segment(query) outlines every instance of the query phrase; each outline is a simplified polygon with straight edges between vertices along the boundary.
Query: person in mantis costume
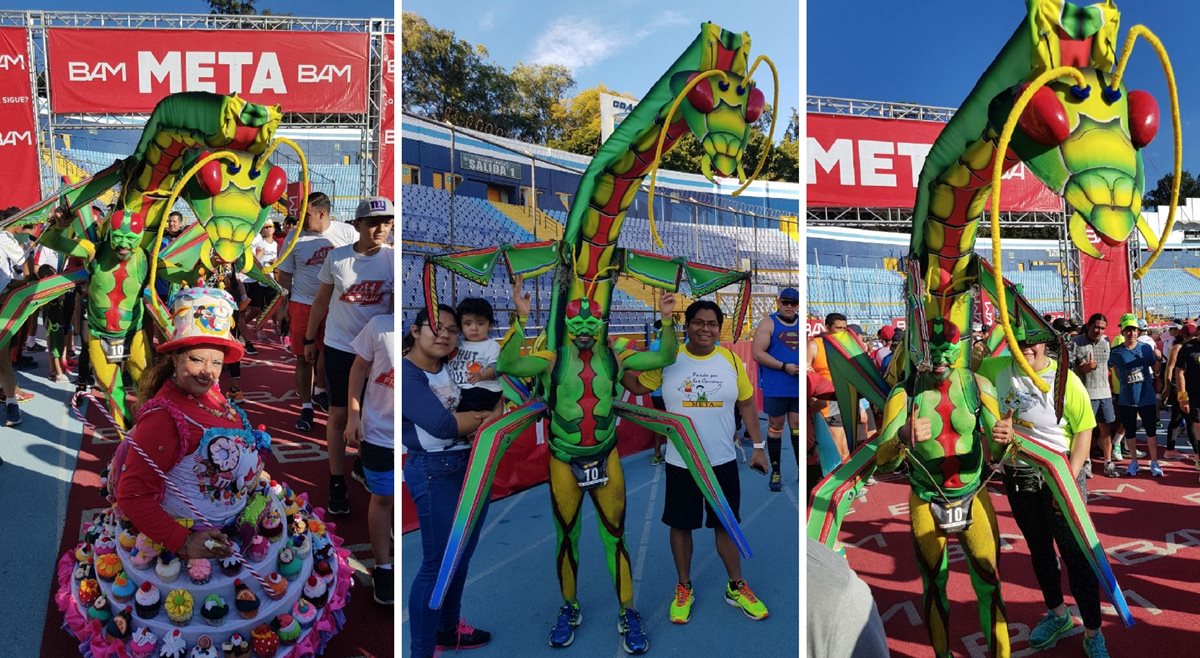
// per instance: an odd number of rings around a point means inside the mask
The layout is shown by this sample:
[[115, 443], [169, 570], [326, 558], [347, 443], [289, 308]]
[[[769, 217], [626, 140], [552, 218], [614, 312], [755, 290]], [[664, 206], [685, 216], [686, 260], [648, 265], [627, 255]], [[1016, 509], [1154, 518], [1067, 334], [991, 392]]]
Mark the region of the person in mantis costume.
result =
[[740, 284], [733, 340], [738, 340], [749, 302], [749, 274], [616, 246], [623, 220], [647, 174], [653, 196], [654, 176], [662, 154], [690, 130], [705, 150], [701, 168], [707, 176], [737, 176], [744, 190], [763, 166], [747, 177], [740, 163], [750, 128], [764, 110], [764, 97], [752, 81], [755, 68], [765, 57], [749, 65], [750, 36], [734, 34], [707, 22], [696, 40], [644, 96], [638, 106], [603, 145], [582, 176], [561, 240], [485, 248], [426, 258], [424, 288], [427, 308], [436, 309], [435, 266], [441, 266], [483, 285], [489, 284], [498, 258], [505, 255], [510, 275], [527, 278], [554, 271], [549, 317], [534, 355], [519, 357], [528, 307], [517, 287], [518, 309], [496, 370], [504, 377], [535, 377], [531, 397], [517, 396], [518, 407], [480, 428], [430, 607], [439, 608], [489, 491], [501, 454], [522, 431], [542, 418], [550, 418], [550, 480], [557, 533], [556, 562], [564, 604], [548, 640], [553, 647], [568, 647], [582, 618], [576, 592], [578, 513], [584, 490], [592, 493], [620, 606], [618, 624], [625, 652], [644, 653], [649, 647], [638, 612], [629, 607], [633, 599], [628, 557], [623, 546], [624, 483], [616, 453], [615, 423], [619, 417], [666, 435], [680, 450], [693, 477], [744, 558], [751, 554], [688, 417], [620, 402], [616, 392], [623, 369], [660, 368], [673, 362], [677, 346], [669, 311], [675, 306], [673, 296], [664, 294], [663, 345], [659, 353], [614, 352], [608, 341], [608, 318], [617, 274], [624, 273], [643, 283], [673, 293], [686, 273], [692, 297], [705, 296], [732, 284]]
[[[170, 335], [171, 320], [152, 286], [145, 286], [158, 269], [171, 283], [192, 285], [205, 279], [223, 281], [230, 270], [238, 270], [279, 291], [272, 278], [247, 249], [273, 205], [281, 199], [288, 181], [283, 170], [266, 160], [279, 143], [295, 144], [274, 135], [282, 116], [280, 108], [253, 104], [238, 97], [193, 92], [170, 95], [159, 102], [150, 117], [134, 154], [10, 218], [4, 225], [50, 223], [41, 239], [42, 245], [82, 260], [85, 264], [30, 284], [14, 292], [0, 308], [0, 347], [9, 343], [15, 330], [39, 307], [70, 290], [77, 282], [88, 281], [88, 350], [91, 363], [118, 426], [125, 428], [131, 418], [121, 377], [124, 368], [137, 380], [150, 361], [151, 345], [142, 325], [143, 303], [165, 335]], [[186, 200], [198, 219], [160, 253], [165, 217], [177, 199]], [[87, 207], [115, 186], [119, 187], [108, 215], [95, 219]], [[305, 179], [308, 170], [300, 153]]]
[[[1120, 15], [1113, 0], [1082, 7], [1060, 0], [1026, 0], [1027, 15], [941, 133], [925, 161], [918, 182], [910, 250], [906, 263], [908, 332], [884, 383], [870, 368], [861, 345], [851, 338], [826, 337], [839, 403], [853, 409], [859, 393], [885, 409], [885, 427], [903, 413], [887, 394], [888, 383], [903, 388], [908, 396], [941, 396], [935, 407], [963, 413], [959, 400], [933, 389], [927, 373], [937, 368], [930, 327], [940, 321], [942, 334], [961, 335], [968, 331], [975, 297], [982, 291], [998, 308], [1003, 336], [1016, 363], [1044, 393], [1052, 388], [1035, 375], [1018, 348], [1010, 317], [1015, 314], [1030, 343], [1055, 342], [1059, 338], [1015, 287], [1003, 278], [999, 236], [1000, 180], [1003, 171], [1020, 162], [1074, 209], [1066, 225], [1074, 245], [1087, 257], [1102, 258], [1101, 252], [1089, 241], [1089, 232], [1110, 246], [1120, 245], [1138, 228], [1156, 250], [1135, 276], [1141, 277], [1161, 251], [1162, 244], [1140, 218], [1144, 171], [1141, 151], [1157, 134], [1159, 115], [1157, 102], [1145, 91], [1126, 91], [1122, 79], [1135, 39], [1143, 36], [1154, 46], [1168, 78], [1175, 140], [1176, 179], [1181, 165], [1178, 102], [1169, 60], [1157, 39], [1143, 25], [1132, 28], [1119, 62], [1116, 55]], [[1065, 460], [1052, 447], [1019, 432], [1008, 453], [1040, 469], [1075, 538], [1126, 625], [1134, 623]], [[814, 490], [808, 528], [810, 537], [831, 544], [860, 479], [877, 466], [883, 433], [833, 470]], [[992, 206], [993, 265], [974, 254], [980, 216], [988, 202]], [[1060, 418], [1068, 367], [1064, 362], [1052, 387]], [[931, 639], [939, 656], [948, 652], [943, 632], [930, 625]], [[980, 597], [981, 618], [994, 621], [993, 599]], [[964, 350], [953, 361], [950, 369], [967, 371], [969, 359]], [[1008, 655], [997, 626], [992, 638], [996, 655]], [[1175, 185], [1165, 233], [1172, 228], [1178, 191]], [[946, 466], [970, 471], [971, 461], [950, 462]]]

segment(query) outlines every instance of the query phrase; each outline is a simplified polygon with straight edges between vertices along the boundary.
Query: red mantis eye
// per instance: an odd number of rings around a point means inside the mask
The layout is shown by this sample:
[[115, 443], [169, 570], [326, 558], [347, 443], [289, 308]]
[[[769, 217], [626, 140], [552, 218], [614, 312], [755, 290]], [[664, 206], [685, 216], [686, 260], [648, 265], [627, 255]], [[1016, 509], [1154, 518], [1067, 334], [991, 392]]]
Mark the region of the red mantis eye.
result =
[[223, 186], [223, 172], [220, 159], [215, 159], [206, 163], [197, 174], [197, 178], [202, 189], [210, 195], [216, 196], [221, 190]]
[[[706, 80], [698, 84], [688, 92], [687, 98], [691, 105], [698, 111], [706, 114], [712, 111], [715, 105], [711, 84]], [[689, 83], [700, 74], [694, 73], [687, 78]]]
[[761, 115], [765, 105], [765, 98], [763, 92], [756, 87], [752, 87], [747, 98], [745, 119], [747, 123], [754, 123]]
[[1141, 149], [1150, 144], [1156, 135], [1159, 127], [1160, 115], [1158, 105], [1154, 97], [1148, 92], [1141, 90], [1135, 90], [1128, 94], [1128, 109], [1131, 140], [1135, 148]]
[[581, 301], [577, 299], [576, 300], [572, 300], [566, 305], [565, 312], [566, 317], [570, 318], [579, 316], [581, 312]]
[[1042, 87], [1035, 94], [1022, 113], [1018, 124], [1025, 134], [1038, 143], [1048, 146], [1058, 146], [1070, 135], [1070, 123], [1065, 109], [1061, 102], [1050, 88]]
[[261, 200], [262, 206], [266, 207], [271, 205], [278, 201], [282, 196], [285, 190], [287, 183], [286, 174], [282, 168], [273, 165], [268, 173], [262, 189]]

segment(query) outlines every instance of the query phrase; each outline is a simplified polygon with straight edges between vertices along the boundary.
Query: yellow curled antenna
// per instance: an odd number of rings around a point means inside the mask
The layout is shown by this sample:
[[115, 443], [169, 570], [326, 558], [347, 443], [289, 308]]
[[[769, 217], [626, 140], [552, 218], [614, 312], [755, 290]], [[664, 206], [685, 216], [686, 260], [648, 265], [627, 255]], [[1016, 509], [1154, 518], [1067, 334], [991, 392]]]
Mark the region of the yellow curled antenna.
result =
[[1166, 241], [1173, 227], [1176, 215], [1182, 167], [1182, 135], [1176, 83], [1171, 64], [1165, 49], [1160, 40], [1145, 26], [1139, 24], [1130, 29], [1124, 47], [1124, 51], [1114, 73], [1110, 87], [1114, 92], [1118, 89], [1126, 66], [1131, 56], [1134, 44], [1139, 36], [1144, 37], [1151, 45], [1158, 56], [1166, 77], [1171, 103], [1171, 111], [1174, 145], [1174, 166], [1169, 215], [1157, 245], [1148, 259], [1132, 274], [1136, 278], [1142, 278], [1157, 259], [1165, 247]]
[[763, 168], [773, 145], [773, 135], [777, 120], [778, 108], [778, 74], [772, 60], [764, 55], [759, 55], [746, 77], [747, 81], [751, 80], [754, 72], [760, 62], [766, 62], [772, 73], [774, 85], [771, 124], [764, 150], [759, 162], [752, 175], [735, 191], [730, 195], [735, 197], [740, 195], [751, 183], [757, 179]]
[[[172, 189], [164, 207], [169, 213], [187, 183], [196, 175], [203, 166], [214, 160], [223, 159], [231, 161], [236, 166], [238, 162], [237, 154], [228, 150], [221, 150], [207, 155], [198, 160], [177, 182]], [[169, 316], [157, 294], [153, 284], [156, 278], [158, 259], [166, 224], [160, 216], [159, 226], [150, 261], [149, 285], [152, 308], [155, 313], [165, 313]]]
[[993, 247], [992, 254], [992, 263], [997, 285], [997, 304], [999, 308], [1000, 320], [1006, 340], [1014, 361], [1033, 382], [1042, 393], [1050, 392], [1050, 385], [1039, 377], [1024, 357], [1015, 338], [1010, 322], [1002, 268], [1000, 224], [1000, 202], [1004, 157], [1021, 114], [1036, 92], [1050, 82], [1065, 77], [1072, 77], [1078, 87], [1085, 87], [1086, 80], [1081, 72], [1073, 67], [1057, 67], [1044, 72], [1025, 88], [1013, 106], [1001, 132], [993, 160], [990, 221]]
[[655, 157], [650, 166], [651, 176], [648, 194], [648, 217], [651, 236], [658, 248], [664, 248], [664, 244], [657, 232], [654, 215], [654, 198], [656, 182], [656, 177], [662, 154], [664, 142], [675, 112], [679, 105], [689, 92], [702, 81], [710, 77], [720, 77], [723, 83], [728, 84], [728, 77], [726, 73], [718, 69], [711, 69], [696, 76], [684, 87], [674, 100], [667, 113], [658, 138], [655, 153]]
[[266, 158], [277, 148], [280, 143], [286, 144], [296, 152], [301, 168], [301, 193], [302, 197], [299, 209], [298, 223], [293, 233], [292, 239], [286, 247], [284, 251], [271, 265], [264, 269], [264, 274], [270, 275], [290, 254], [297, 243], [303, 229], [308, 203], [308, 196], [311, 192], [309, 174], [306, 158], [301, 148], [291, 139], [283, 137], [278, 137], [264, 153], [256, 163], [256, 169], [259, 162], [265, 162]]

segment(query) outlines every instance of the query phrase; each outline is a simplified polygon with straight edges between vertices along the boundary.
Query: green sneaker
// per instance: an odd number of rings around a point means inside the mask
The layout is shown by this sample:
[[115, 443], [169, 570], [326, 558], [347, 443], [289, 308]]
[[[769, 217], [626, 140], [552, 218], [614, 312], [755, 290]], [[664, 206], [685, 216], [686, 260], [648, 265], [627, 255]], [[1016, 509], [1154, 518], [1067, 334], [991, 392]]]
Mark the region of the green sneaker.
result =
[[766, 607], [755, 595], [743, 579], [735, 582], [736, 589], [731, 589], [728, 584], [725, 594], [725, 600], [729, 605], [740, 608], [746, 616], [754, 620], [761, 620], [767, 618], [768, 612]]
[[1049, 611], [1030, 632], [1029, 646], [1036, 649], [1041, 649], [1053, 646], [1061, 635], [1074, 627], [1075, 623], [1069, 612], [1061, 617]]
[[694, 596], [693, 589], [690, 583], [687, 585], [677, 584], [674, 597], [670, 605], [669, 616], [671, 623], [678, 624], [685, 624], [689, 622], [692, 605], [694, 601]]
[[1083, 642], [1084, 652], [1087, 657], [1092, 658], [1110, 658], [1110, 654], [1107, 650], [1104, 638], [1100, 632], [1090, 637], [1085, 635]]

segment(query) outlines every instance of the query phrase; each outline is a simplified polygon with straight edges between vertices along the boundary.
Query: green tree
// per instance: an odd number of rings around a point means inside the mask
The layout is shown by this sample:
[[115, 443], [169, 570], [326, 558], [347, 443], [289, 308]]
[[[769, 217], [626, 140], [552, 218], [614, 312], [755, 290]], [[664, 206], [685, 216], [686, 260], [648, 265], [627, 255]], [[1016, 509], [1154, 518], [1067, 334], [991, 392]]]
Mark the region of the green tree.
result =
[[[1171, 188], [1173, 182], [1174, 174], [1167, 174], [1158, 180], [1154, 188], [1146, 193], [1143, 200], [1143, 207], [1151, 210], [1158, 206], [1165, 206], [1170, 204]], [[1181, 175], [1179, 201], [1189, 198], [1195, 198], [1200, 197], [1200, 182], [1187, 171], [1183, 170]]]
[[508, 113], [514, 120], [514, 137], [539, 144], [545, 144], [562, 133], [562, 127], [557, 118], [562, 115], [561, 106], [568, 90], [576, 84], [569, 69], [560, 65], [529, 65], [519, 62], [508, 75], [517, 93], [512, 98], [516, 106], [510, 107]]
[[455, 37], [453, 32], [434, 27], [416, 13], [404, 12], [402, 16], [401, 37], [401, 56], [404, 73], [402, 77], [404, 109], [421, 115], [471, 126], [485, 124], [494, 132], [506, 134], [512, 129], [514, 122], [510, 114], [499, 108], [509, 107], [516, 92], [515, 84], [503, 69], [486, 62], [487, 49]]
[[581, 91], [572, 98], [557, 104], [554, 109], [554, 121], [558, 127], [558, 134], [546, 141], [549, 147], [583, 155], [592, 156], [598, 151], [601, 132], [600, 128], [599, 97], [601, 93], [618, 94], [602, 83]]
[[207, 0], [210, 7], [210, 14], [215, 15], [219, 14], [238, 15], [255, 15], [257, 11], [254, 6], [256, 0]]

